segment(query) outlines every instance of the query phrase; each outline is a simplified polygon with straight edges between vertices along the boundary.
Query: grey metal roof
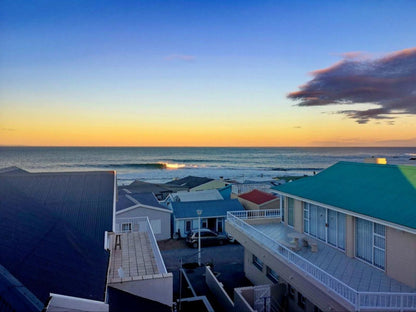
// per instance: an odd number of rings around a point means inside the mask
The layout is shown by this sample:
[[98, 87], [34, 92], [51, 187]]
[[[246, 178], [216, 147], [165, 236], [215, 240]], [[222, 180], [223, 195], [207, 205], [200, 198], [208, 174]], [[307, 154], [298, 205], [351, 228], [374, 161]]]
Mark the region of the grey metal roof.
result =
[[136, 206], [136, 205], [140, 204], [170, 211], [170, 209], [160, 204], [157, 200], [153, 193], [125, 193], [123, 194], [119, 195], [117, 203], [116, 208], [117, 211], [121, 211], [130, 207]]
[[204, 177], [188, 176], [183, 178], [171, 181], [166, 183], [166, 185], [175, 185], [184, 187], [189, 188], [193, 188], [211, 181], [215, 179]]
[[104, 231], [112, 231], [114, 180], [114, 172], [68, 172], [58, 173], [0, 174], [0, 251], [0, 263], [41, 301], [45, 303], [50, 292], [102, 301], [104, 297], [109, 254], [104, 249]]

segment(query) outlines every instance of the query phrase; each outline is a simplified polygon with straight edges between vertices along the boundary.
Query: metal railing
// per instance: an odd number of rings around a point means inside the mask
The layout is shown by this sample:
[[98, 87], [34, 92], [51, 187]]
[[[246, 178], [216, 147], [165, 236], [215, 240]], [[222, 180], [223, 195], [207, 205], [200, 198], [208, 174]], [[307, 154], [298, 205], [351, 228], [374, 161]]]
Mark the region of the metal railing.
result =
[[[268, 249], [273, 253], [281, 257], [304, 272], [311, 277], [323, 285], [329, 290], [335, 293], [347, 301], [354, 307], [356, 311], [362, 310], [383, 310], [416, 311], [416, 293], [383, 292], [359, 292], [321, 269], [263, 233], [244, 221], [243, 219], [251, 219], [255, 218], [249, 210], [242, 212], [228, 212], [226, 221], [245, 232], [249, 233], [250, 237], [256, 240], [262, 245]], [[258, 211], [260, 218], [266, 218], [266, 215], [262, 216], [261, 210]]]
[[243, 220], [248, 219], [275, 218], [277, 218], [281, 217], [280, 213], [280, 209], [267, 209], [263, 210], [254, 210], [236, 211], [228, 212], [227, 217], [229, 213], [236, 217]]
[[[151, 247], [155, 256], [155, 260], [158, 268], [158, 271], [162, 274], [167, 272], [165, 265], [152, 228], [148, 217], [135, 217], [131, 218], [117, 218], [116, 222], [116, 232], [120, 233], [135, 232], [147, 232], [149, 237]], [[130, 229], [125, 225], [130, 224]], [[123, 224], [125, 228], [123, 230]]]

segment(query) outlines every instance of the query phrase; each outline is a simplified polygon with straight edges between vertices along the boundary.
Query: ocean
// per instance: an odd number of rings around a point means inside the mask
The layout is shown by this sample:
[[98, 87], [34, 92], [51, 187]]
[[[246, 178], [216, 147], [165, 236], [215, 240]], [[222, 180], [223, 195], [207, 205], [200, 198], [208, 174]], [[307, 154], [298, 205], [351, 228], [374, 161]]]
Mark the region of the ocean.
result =
[[161, 183], [190, 175], [217, 178], [233, 179], [242, 182], [247, 180], [254, 181], [268, 180], [278, 177], [311, 175], [320, 171], [339, 161], [347, 161], [360, 162], [369, 157], [386, 157], [389, 164], [397, 164], [416, 165], [416, 160], [410, 160], [416, 156], [416, 147], [389, 148], [369, 147], [337, 147], [265, 148], [250, 148], [176, 147], [0, 147], [0, 169], [5, 167], [14, 166], [33, 172], [71, 171], [116, 170], [119, 185], [127, 184], [137, 179], [149, 182]]

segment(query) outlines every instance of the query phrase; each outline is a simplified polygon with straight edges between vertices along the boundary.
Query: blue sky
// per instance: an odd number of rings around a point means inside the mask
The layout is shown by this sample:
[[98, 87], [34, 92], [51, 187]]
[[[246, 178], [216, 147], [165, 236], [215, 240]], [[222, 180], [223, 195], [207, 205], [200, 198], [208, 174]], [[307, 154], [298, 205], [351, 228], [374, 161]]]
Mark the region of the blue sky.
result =
[[[274, 128], [271, 116], [283, 116], [286, 129], [332, 120], [327, 108], [314, 109], [294, 107], [294, 102], [285, 96], [311, 79], [310, 72], [331, 66], [340, 60], [343, 53], [361, 51], [376, 56], [414, 47], [416, 40], [416, 1], [110, 1], [0, 1], [0, 121], [5, 129], [15, 129], [0, 134], [8, 144], [57, 144], [58, 138], [38, 140], [29, 135], [30, 130], [43, 138], [46, 128], [27, 120], [31, 115], [44, 124], [66, 115], [73, 124], [87, 129], [86, 122], [93, 123], [100, 127], [100, 121], [109, 124], [117, 133], [127, 130], [117, 125], [122, 121], [143, 123], [166, 124], [176, 115], [183, 116], [175, 126], [185, 128], [177, 134], [183, 136], [188, 120], [201, 120], [200, 124], [191, 123], [186, 127], [205, 132], [220, 125], [234, 136], [238, 125], [250, 123], [250, 128], [243, 131], [282, 131]], [[88, 141], [82, 141], [78, 144], [111, 145], [117, 143], [91, 137]], [[309, 145], [306, 134], [296, 139], [299, 145]], [[238, 145], [255, 144], [245, 140], [234, 143]], [[195, 138], [177, 144], [192, 145]], [[403, 129], [390, 128], [390, 132], [403, 133]], [[266, 128], [256, 129], [255, 124], [267, 124]], [[130, 129], [139, 135], [143, 134], [143, 129]], [[399, 140], [413, 138], [397, 134]], [[352, 126], [356, 127], [351, 120], [342, 120]], [[131, 145], [143, 145], [139, 139]], [[279, 141], [273, 140], [270, 145], [279, 145]], [[149, 136], [151, 130], [146, 128], [145, 134]], [[233, 126], [224, 128], [226, 121]], [[25, 117], [25, 112], [33, 112]]]

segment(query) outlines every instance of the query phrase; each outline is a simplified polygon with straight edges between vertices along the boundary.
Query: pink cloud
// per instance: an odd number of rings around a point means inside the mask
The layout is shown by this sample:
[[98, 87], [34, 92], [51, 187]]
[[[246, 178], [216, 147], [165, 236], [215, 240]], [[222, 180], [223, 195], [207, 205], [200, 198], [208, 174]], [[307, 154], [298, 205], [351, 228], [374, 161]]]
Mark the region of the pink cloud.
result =
[[328, 68], [317, 70], [312, 72], [313, 79], [298, 88], [300, 90], [288, 93], [288, 98], [299, 102], [296, 106], [318, 106], [344, 104], [376, 104], [378, 108], [359, 110], [344, 110], [337, 112], [353, 119], [358, 123], [364, 124], [373, 119], [393, 119], [399, 114], [416, 114], [416, 47], [391, 53], [380, 58], [362, 57], [363, 53], [359, 52], [348, 53], [343, 55], [344, 59]]

